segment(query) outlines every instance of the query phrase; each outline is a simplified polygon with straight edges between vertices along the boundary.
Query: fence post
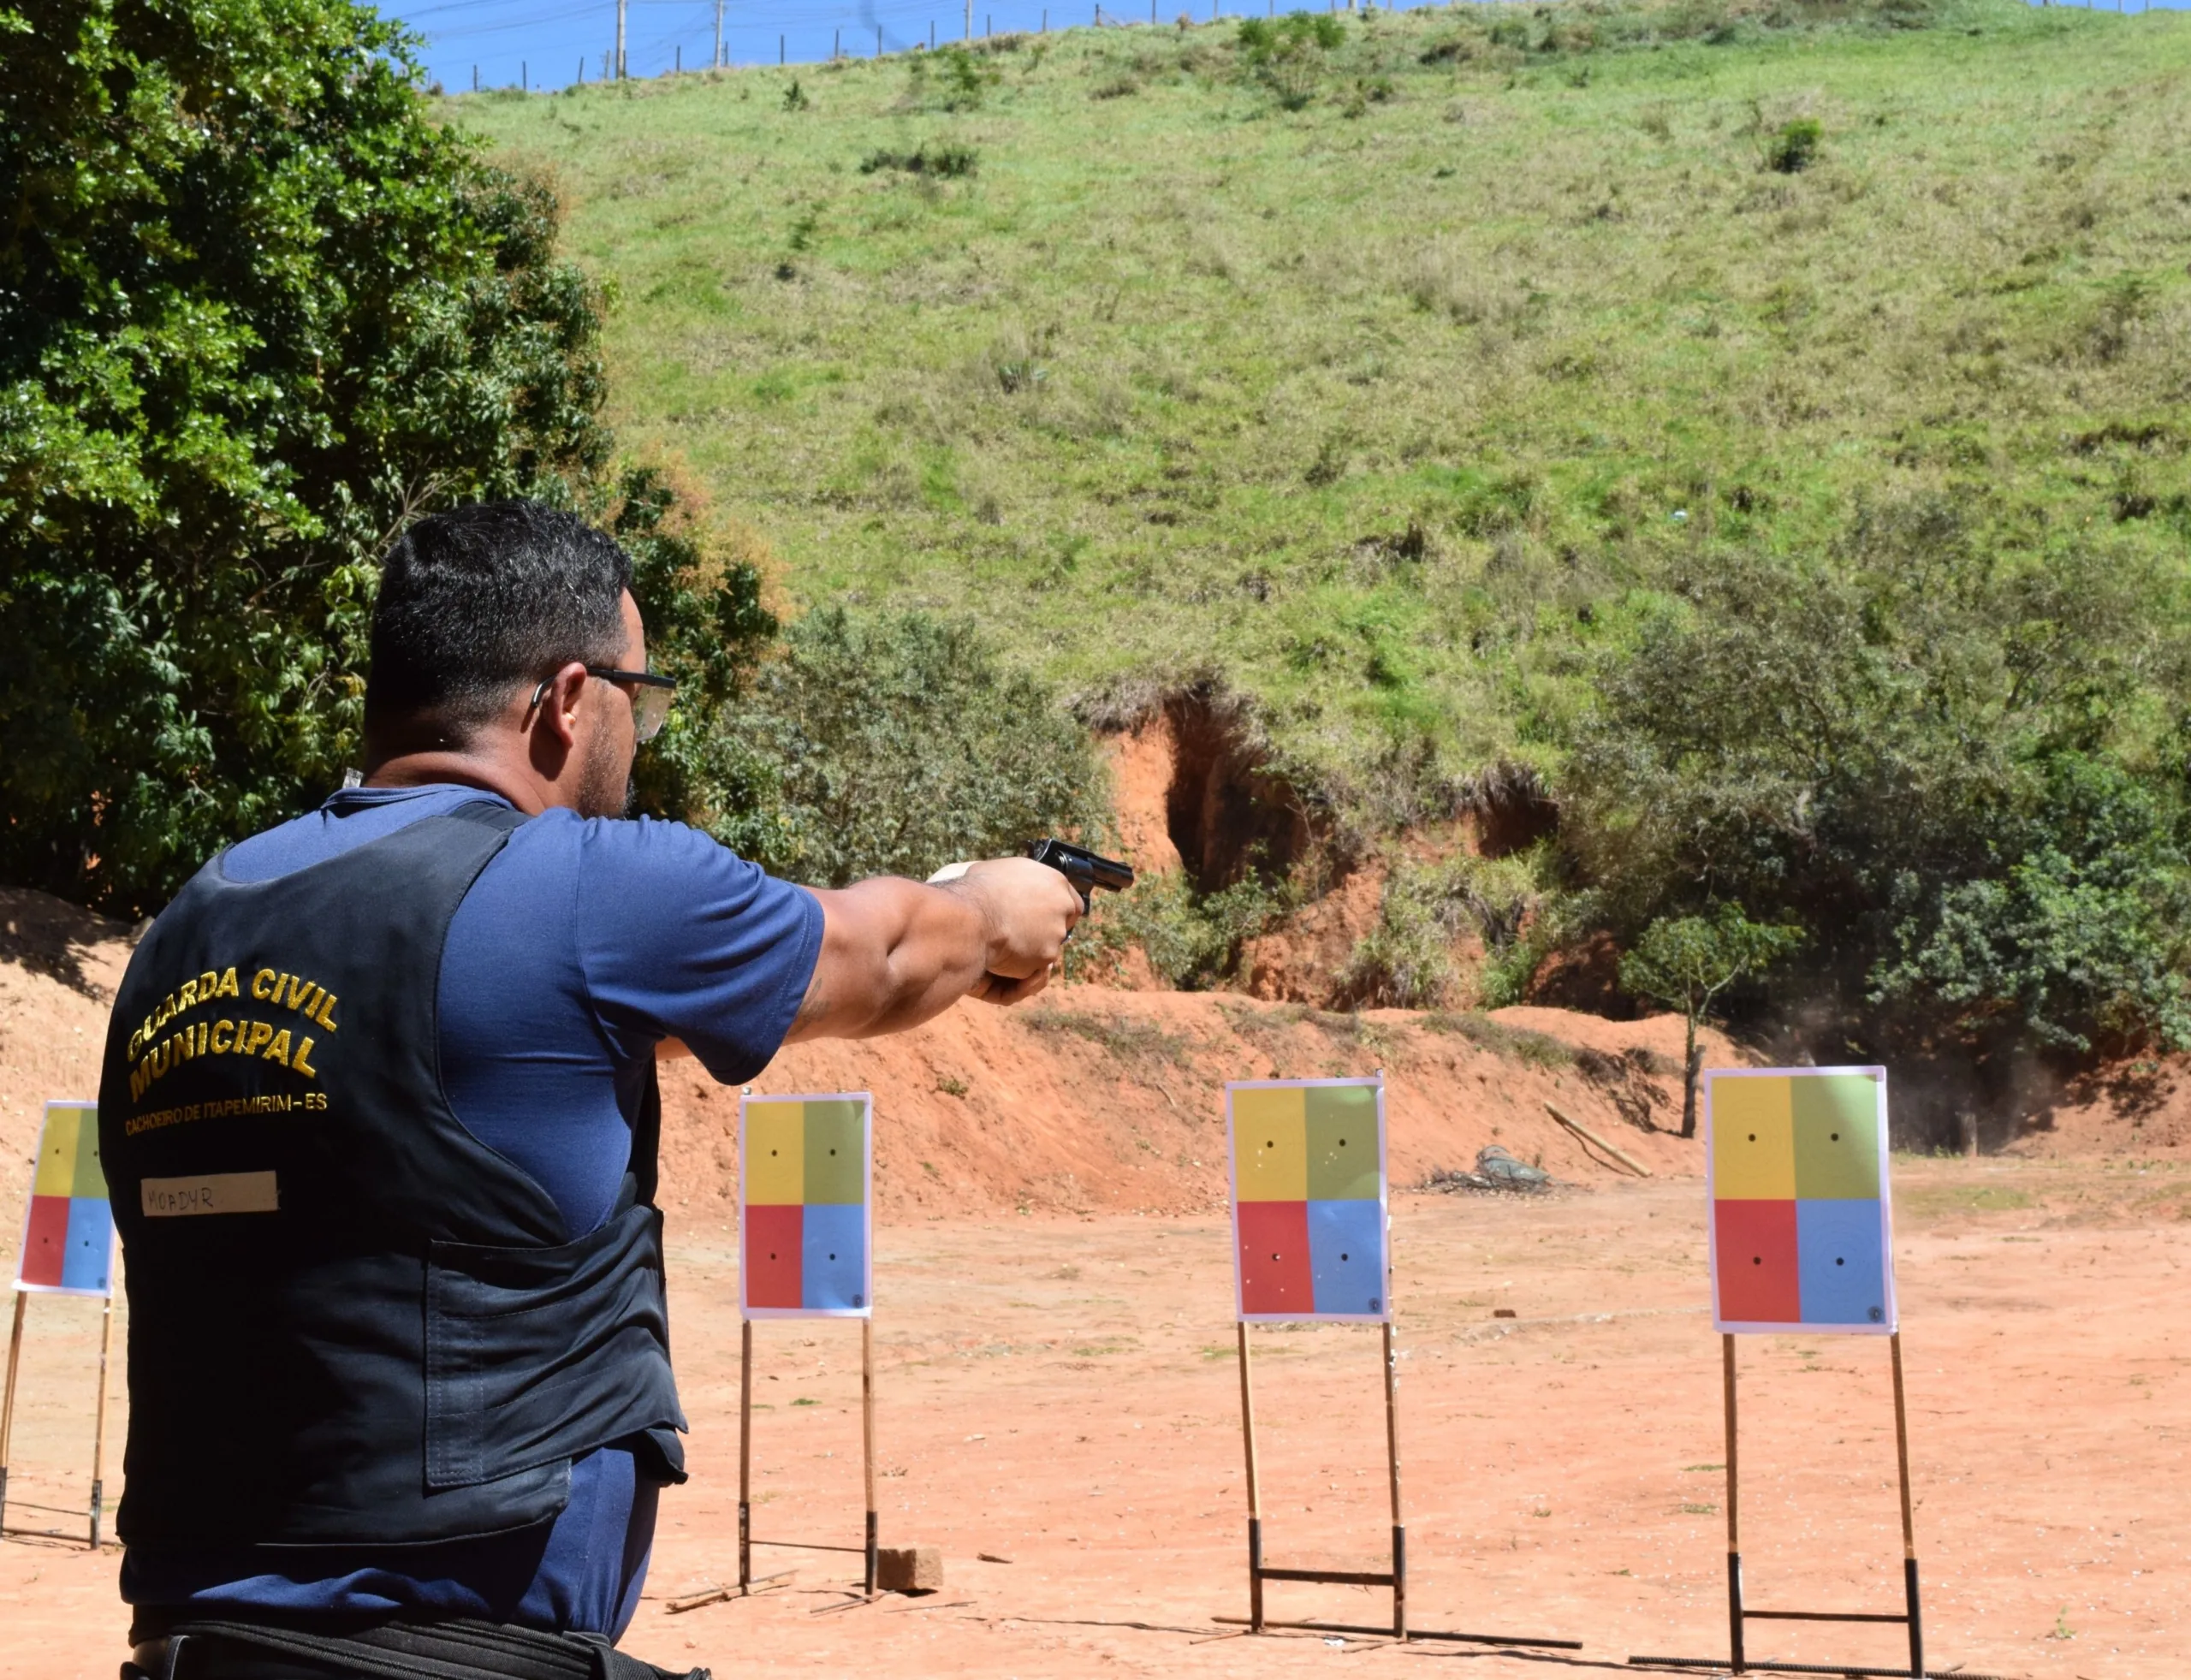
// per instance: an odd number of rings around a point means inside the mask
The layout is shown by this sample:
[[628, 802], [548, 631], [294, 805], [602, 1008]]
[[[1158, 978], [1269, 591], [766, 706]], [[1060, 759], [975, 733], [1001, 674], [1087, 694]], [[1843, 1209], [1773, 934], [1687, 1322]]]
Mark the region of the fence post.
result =
[[834, 62], [841, 58], [841, 26], [835, 29], [833, 42], [833, 50], [832, 61]]
[[785, 42], [787, 38], [780, 33], [780, 68], [787, 62]]
[[883, 30], [882, 26], [878, 24], [876, 30], [877, 44], [875, 56], [879, 59], [883, 54]]
[[476, 63], [472, 66], [472, 90], [476, 93], [479, 91], [479, 82], [478, 68]]
[[681, 42], [674, 46], [674, 74], [681, 74]]
[[520, 59], [520, 92], [529, 92], [529, 66], [526, 61]]

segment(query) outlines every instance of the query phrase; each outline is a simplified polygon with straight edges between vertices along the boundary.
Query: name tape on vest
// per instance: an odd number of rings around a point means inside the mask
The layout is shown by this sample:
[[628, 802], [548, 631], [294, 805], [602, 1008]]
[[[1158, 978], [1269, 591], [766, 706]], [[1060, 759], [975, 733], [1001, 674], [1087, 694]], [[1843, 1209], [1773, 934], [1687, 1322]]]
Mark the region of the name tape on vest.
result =
[[146, 1218], [276, 1212], [280, 1207], [276, 1172], [264, 1171], [204, 1175], [187, 1178], [145, 1178], [140, 1184], [142, 1212]]

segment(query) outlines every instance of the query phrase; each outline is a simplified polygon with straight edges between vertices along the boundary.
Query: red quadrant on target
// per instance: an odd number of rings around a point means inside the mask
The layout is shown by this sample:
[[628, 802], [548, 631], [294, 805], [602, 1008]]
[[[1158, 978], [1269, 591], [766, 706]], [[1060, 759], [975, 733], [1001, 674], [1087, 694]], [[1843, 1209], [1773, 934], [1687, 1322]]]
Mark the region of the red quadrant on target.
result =
[[1794, 1200], [1720, 1200], [1714, 1203], [1719, 1319], [1724, 1322], [1797, 1323], [1801, 1317], [1796, 1205]]
[[803, 1205], [748, 1205], [745, 1211], [745, 1305], [750, 1308], [801, 1308], [802, 1303]]
[[1306, 1202], [1241, 1202], [1236, 1204], [1240, 1250], [1241, 1309], [1246, 1315], [1309, 1313], [1314, 1311], [1314, 1281]]
[[70, 1209], [70, 1197], [59, 1195], [33, 1196], [20, 1272], [21, 1282], [57, 1288], [62, 1285]]

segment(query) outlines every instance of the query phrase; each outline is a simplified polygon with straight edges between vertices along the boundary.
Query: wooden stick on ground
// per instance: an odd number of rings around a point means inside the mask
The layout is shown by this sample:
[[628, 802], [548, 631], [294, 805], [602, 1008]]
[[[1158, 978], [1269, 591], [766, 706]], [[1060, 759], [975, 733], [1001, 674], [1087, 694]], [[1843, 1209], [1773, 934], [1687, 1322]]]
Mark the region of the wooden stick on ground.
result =
[[1653, 1176], [1648, 1167], [1571, 1118], [1549, 1101], [1544, 1105], [1553, 1119], [1587, 1143], [1598, 1149], [1642, 1178]]

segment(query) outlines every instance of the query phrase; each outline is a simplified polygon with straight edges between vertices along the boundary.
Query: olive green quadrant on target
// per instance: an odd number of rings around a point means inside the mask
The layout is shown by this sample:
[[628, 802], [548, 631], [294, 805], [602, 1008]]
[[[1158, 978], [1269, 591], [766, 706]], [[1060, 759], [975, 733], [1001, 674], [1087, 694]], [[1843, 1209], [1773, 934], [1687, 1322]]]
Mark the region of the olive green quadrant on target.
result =
[[1370, 1086], [1309, 1086], [1305, 1090], [1308, 1172], [1307, 1196], [1311, 1201], [1378, 1200], [1380, 1193], [1376, 1089]]
[[1796, 1196], [1804, 1200], [1872, 1200], [1879, 1197], [1879, 1082], [1868, 1076], [1837, 1074], [1791, 1079]]
[[808, 1204], [860, 1204], [867, 1199], [862, 1137], [863, 1104], [856, 1101], [809, 1100], [805, 1105], [805, 1202]]

